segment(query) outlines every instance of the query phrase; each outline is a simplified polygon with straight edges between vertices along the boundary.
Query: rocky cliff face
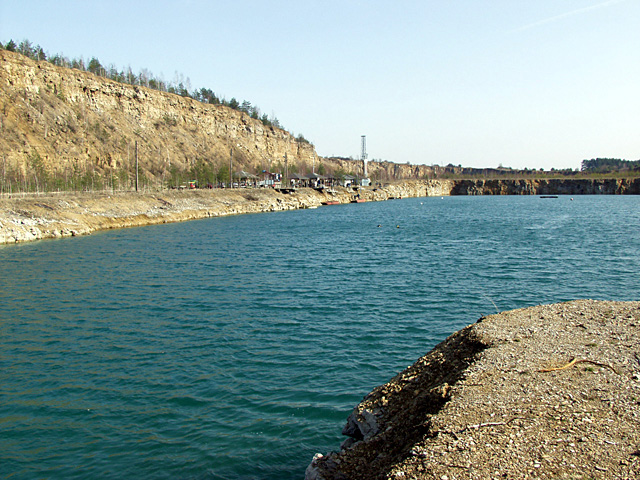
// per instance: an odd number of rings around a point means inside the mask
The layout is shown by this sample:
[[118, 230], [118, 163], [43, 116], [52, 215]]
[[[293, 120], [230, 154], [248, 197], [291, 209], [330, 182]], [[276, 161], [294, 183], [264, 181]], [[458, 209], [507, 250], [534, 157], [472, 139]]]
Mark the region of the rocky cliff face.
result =
[[[233, 148], [233, 171], [245, 170], [254, 173], [264, 170], [284, 172], [286, 154], [289, 171], [304, 174], [312, 171], [314, 162], [317, 171], [328, 173], [340, 172], [360, 176], [364, 174], [363, 163], [359, 160], [317, 157], [313, 144], [298, 140], [282, 129], [267, 126], [246, 114], [224, 106], [204, 104], [189, 98], [141, 87], [118, 83], [83, 71], [57, 67], [47, 62], [37, 62], [15, 53], [0, 50], [0, 151], [4, 184], [28, 181], [32, 184], [46, 175], [62, 178], [94, 177], [109, 178], [102, 183], [115, 184], [121, 188], [131, 184], [135, 168], [135, 146], [137, 141], [142, 182], [152, 185], [164, 183], [176, 171], [186, 171], [201, 163], [214, 172], [229, 165], [230, 153]], [[434, 178], [448, 170], [444, 167], [372, 161], [368, 165], [369, 176], [377, 183], [399, 179], [421, 179]]]
[[600, 194], [640, 194], [640, 178], [630, 179], [532, 179], [510, 180], [456, 180], [454, 186], [450, 191], [450, 195], [563, 195]]
[[[234, 173], [244, 169], [254, 174], [263, 170], [284, 172], [285, 156], [290, 172], [311, 173], [313, 162], [317, 171], [363, 175], [363, 162], [344, 158], [318, 158], [312, 144], [298, 140], [282, 129], [267, 126], [246, 114], [224, 106], [203, 104], [187, 97], [119, 83], [82, 71], [57, 67], [47, 62], [36, 62], [16, 53], [0, 50], [0, 188], [0, 192], [13, 191], [7, 184], [29, 184], [40, 191], [44, 180], [48, 179], [46, 190], [68, 189], [71, 179], [86, 178], [123, 189], [130, 186], [135, 173], [136, 143], [138, 147], [141, 182], [151, 186], [160, 186], [178, 172], [204, 168], [213, 173], [228, 167], [232, 149]], [[457, 181], [452, 194], [640, 193], [638, 182], [574, 180], [502, 180]], [[385, 161], [369, 161], [368, 172], [374, 182], [383, 183], [400, 179], [441, 179], [446, 175], [475, 174], [460, 167], [401, 164]], [[504, 175], [517, 173], [496, 170], [492, 173]], [[490, 171], [478, 170], [478, 175], [487, 175]]]
[[[435, 178], [445, 173], [454, 173], [452, 169], [448, 167], [420, 165], [407, 164], [399, 164], [387, 161], [369, 161], [367, 167], [369, 177], [376, 182], [385, 182], [400, 179], [411, 179], [418, 180]], [[364, 176], [364, 165], [362, 161], [342, 158], [336, 158], [334, 157], [323, 160], [334, 169], [340, 170], [360, 176]]]
[[137, 141], [142, 175], [154, 179], [169, 175], [172, 168], [185, 169], [201, 161], [214, 166], [229, 165], [230, 149], [234, 150], [234, 169], [270, 169], [277, 163], [283, 163], [286, 154], [290, 166], [303, 167], [312, 163], [315, 153], [313, 146], [305, 142], [299, 142], [284, 130], [265, 126], [259, 121], [241, 112], [222, 106], [203, 104], [192, 99], [141, 87], [117, 83], [86, 72], [54, 66], [47, 62], [36, 62], [15, 53], [0, 51], [0, 152], [4, 174], [32, 175], [43, 169], [49, 172], [66, 172], [68, 176], [86, 173], [101, 175], [131, 172]]

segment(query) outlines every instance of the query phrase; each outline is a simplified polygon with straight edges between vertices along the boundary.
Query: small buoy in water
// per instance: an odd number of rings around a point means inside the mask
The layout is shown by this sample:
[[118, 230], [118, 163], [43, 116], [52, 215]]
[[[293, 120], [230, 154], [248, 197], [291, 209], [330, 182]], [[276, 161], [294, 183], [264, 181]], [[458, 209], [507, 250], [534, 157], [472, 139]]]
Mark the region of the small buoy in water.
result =
[[569, 200], [573, 201], [574, 200], [573, 197]]
[[396, 228], [400, 228], [400, 226], [398, 224]]
[[423, 202], [420, 202], [420, 205], [423, 205]]
[[379, 223], [377, 227], [380, 228], [381, 226]]

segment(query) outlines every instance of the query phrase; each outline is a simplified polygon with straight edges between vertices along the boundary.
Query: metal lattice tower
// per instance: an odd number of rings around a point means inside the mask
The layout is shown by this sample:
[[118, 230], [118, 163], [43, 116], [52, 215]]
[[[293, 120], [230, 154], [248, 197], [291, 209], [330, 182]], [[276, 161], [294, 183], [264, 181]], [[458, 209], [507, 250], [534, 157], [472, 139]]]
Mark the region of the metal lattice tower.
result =
[[366, 142], [366, 135], [362, 135], [361, 138], [361, 159], [363, 162], [363, 175], [366, 179], [368, 177], [367, 164]]

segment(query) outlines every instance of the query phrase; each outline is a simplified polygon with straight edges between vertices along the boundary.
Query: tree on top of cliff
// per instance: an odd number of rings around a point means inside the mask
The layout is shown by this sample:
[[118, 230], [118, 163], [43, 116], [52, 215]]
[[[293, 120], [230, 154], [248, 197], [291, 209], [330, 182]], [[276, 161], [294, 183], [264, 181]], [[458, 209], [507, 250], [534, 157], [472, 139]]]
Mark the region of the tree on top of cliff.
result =
[[305, 138], [303, 134], [298, 134], [296, 138], [296, 140], [298, 143], [302, 143], [311, 144], [311, 142], [307, 139]]
[[25, 39], [18, 46], [12, 39], [3, 47], [1, 42], [0, 47], [2, 47], [8, 51], [15, 52], [19, 53], [32, 59], [37, 61], [46, 60], [47, 56], [43, 50], [39, 45], [33, 45], [29, 40]]
[[198, 91], [197, 89], [193, 94], [193, 98], [203, 103], [218, 105], [221, 104], [221, 101], [211, 89], [202, 88]]
[[98, 59], [94, 57], [92, 57], [89, 63], [88, 67], [88, 71], [96, 75], [101, 75], [104, 70], [104, 69]]
[[640, 169], [640, 160], [632, 161], [620, 159], [608, 158], [594, 158], [596, 159], [582, 160], [581, 171], [602, 172], [600, 173], [631, 170], [636, 170]]
[[241, 104], [234, 98], [227, 102], [218, 98], [212, 90], [204, 88], [192, 92], [189, 78], [184, 79], [183, 75], [176, 73], [174, 81], [168, 84], [163, 80], [154, 76], [146, 69], [142, 69], [139, 75], [134, 74], [129, 66], [127, 71], [117, 69], [113, 64], [106, 69], [96, 57], [92, 57], [87, 66], [82, 57], [70, 59], [60, 54], [47, 55], [39, 45], [34, 45], [26, 39], [18, 45], [11, 39], [4, 46], [0, 41], [0, 47], [12, 52], [16, 52], [37, 61], [47, 60], [58, 67], [73, 68], [84, 71], [88, 71], [98, 76], [104, 77], [117, 82], [143, 86], [157, 90], [192, 98], [203, 103], [222, 105], [241, 111], [260, 121], [266, 126], [284, 129], [276, 117], [270, 118], [264, 115], [260, 116], [260, 109], [245, 100]]

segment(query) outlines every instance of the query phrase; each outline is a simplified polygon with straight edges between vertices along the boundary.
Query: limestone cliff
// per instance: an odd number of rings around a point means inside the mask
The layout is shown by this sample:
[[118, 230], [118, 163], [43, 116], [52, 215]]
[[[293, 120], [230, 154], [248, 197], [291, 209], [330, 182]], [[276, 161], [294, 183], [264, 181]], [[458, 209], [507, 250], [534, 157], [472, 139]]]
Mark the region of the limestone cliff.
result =
[[[455, 173], [452, 167], [443, 167], [436, 165], [431, 166], [423, 165], [415, 165], [408, 163], [402, 164], [386, 161], [369, 161], [367, 167], [369, 177], [375, 182], [386, 182], [401, 179], [429, 179], [436, 178], [445, 174], [450, 174]], [[340, 170], [358, 176], [364, 176], [364, 166], [362, 161], [333, 157], [322, 160], [336, 170]]]
[[[259, 173], [264, 170], [284, 172], [285, 156], [289, 172], [310, 173], [315, 163], [316, 172], [363, 175], [363, 162], [351, 159], [318, 157], [312, 144], [279, 128], [268, 126], [244, 113], [221, 105], [209, 105], [178, 95], [112, 81], [87, 72], [55, 66], [45, 61], [37, 62], [16, 53], [0, 49], [0, 193], [30, 190], [97, 190], [106, 185], [112, 190], [129, 190], [135, 176], [135, 147], [137, 143], [141, 184], [152, 187], [160, 187], [175, 179], [177, 172], [184, 173], [207, 169], [207, 179], [227, 168], [233, 149], [233, 170]], [[608, 181], [581, 185], [564, 183], [579, 180], [571, 178], [558, 180], [508, 180], [507, 175], [518, 176], [519, 172], [506, 169], [465, 169], [453, 166], [398, 164], [386, 161], [369, 161], [368, 174], [376, 184], [402, 179], [441, 179], [454, 176], [497, 176], [500, 180], [459, 181], [451, 194], [602, 193], [639, 193], [638, 183], [615, 185]]]
[[172, 168], [185, 170], [201, 161], [215, 168], [229, 163], [230, 149], [234, 150], [234, 171], [242, 169], [267, 170], [284, 161], [286, 154], [290, 167], [303, 169], [311, 165], [315, 154], [314, 147], [307, 142], [299, 141], [282, 129], [264, 126], [262, 122], [243, 113], [224, 106], [203, 104], [187, 97], [120, 83], [77, 70], [57, 67], [47, 62], [37, 62], [15, 53], [0, 50], [0, 166], [5, 177], [10, 176], [16, 181], [31, 175], [56, 172], [63, 177], [83, 175], [131, 175], [135, 156], [134, 144], [138, 142], [141, 176], [152, 184], [171, 174]]
[[485, 179], [469, 180], [456, 180], [454, 185], [450, 192], [451, 195], [583, 195], [606, 194], [610, 195], [621, 194], [640, 194], [640, 178], [611, 178], [609, 179], [510, 179], [490, 180]]

